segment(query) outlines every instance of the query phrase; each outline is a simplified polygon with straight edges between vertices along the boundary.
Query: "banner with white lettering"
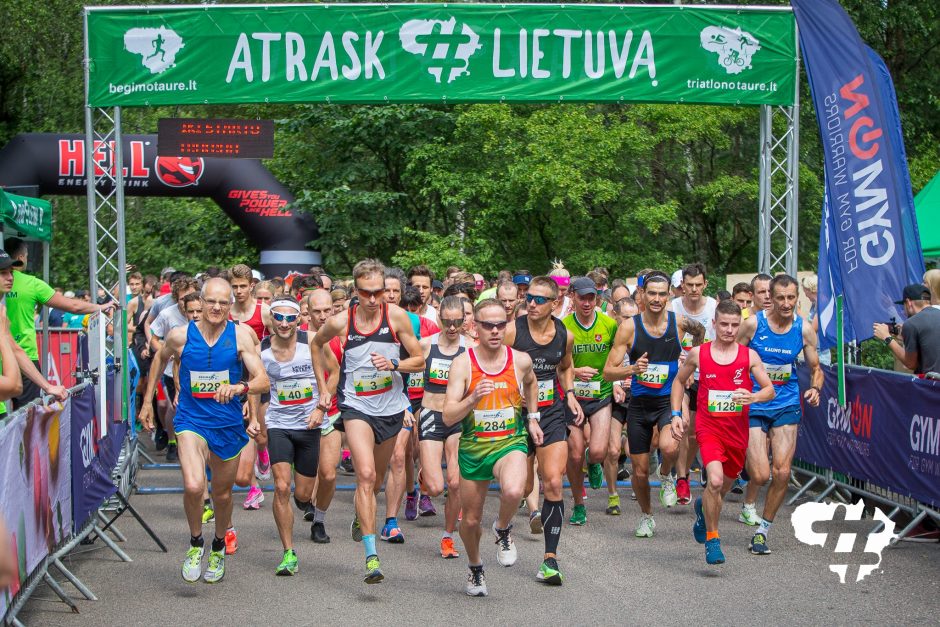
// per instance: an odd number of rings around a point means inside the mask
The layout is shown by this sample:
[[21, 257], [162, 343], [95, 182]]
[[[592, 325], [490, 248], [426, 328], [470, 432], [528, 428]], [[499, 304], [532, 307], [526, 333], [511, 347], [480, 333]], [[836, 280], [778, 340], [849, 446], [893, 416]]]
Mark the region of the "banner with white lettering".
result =
[[161, 7], [86, 7], [88, 54], [88, 104], [94, 107], [175, 104], [267, 103], [512, 102], [681, 102], [735, 105], [793, 104], [796, 84], [796, 40], [793, 14], [784, 7], [714, 7], [659, 5], [515, 4], [465, 3], [363, 4], [204, 5]]
[[[87, 386], [71, 397], [72, 411], [72, 436], [71, 440], [73, 521], [75, 531], [79, 530], [103, 502], [117, 491], [111, 474], [117, 463], [127, 430], [127, 423], [110, 424], [107, 434], [102, 436], [100, 426], [112, 421], [98, 420], [95, 386]], [[107, 387], [114, 389], [110, 380]]]
[[[935, 507], [940, 506], [940, 382], [919, 379], [911, 376], [853, 367], [846, 367], [846, 407], [838, 403], [836, 368], [823, 366], [825, 378], [819, 406], [814, 408], [804, 403], [795, 456], [799, 460], [847, 474]], [[808, 389], [810, 372], [805, 367], [798, 370], [801, 389]]]
[[836, 0], [791, 0], [799, 29], [800, 40], [824, 151], [825, 193], [819, 245], [819, 291], [820, 347], [825, 349], [836, 345], [835, 299], [840, 294], [844, 296], [845, 341], [870, 339], [873, 323], [903, 316], [893, 301], [900, 299], [904, 285], [922, 281], [924, 266], [895, 93], [889, 72], [881, 59], [861, 39], [853, 23]]

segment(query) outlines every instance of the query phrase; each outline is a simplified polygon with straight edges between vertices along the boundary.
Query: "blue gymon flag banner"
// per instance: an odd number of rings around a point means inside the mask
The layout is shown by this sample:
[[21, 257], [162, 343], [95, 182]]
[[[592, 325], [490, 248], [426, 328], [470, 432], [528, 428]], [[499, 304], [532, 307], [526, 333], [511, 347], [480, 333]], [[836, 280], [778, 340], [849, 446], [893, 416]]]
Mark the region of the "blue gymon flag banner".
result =
[[894, 88], [888, 71], [881, 58], [862, 41], [854, 25], [836, 0], [791, 0], [798, 26], [803, 55], [824, 150], [825, 191], [819, 250], [819, 312], [821, 349], [836, 346], [835, 297], [844, 295], [845, 341], [864, 340], [872, 337], [872, 323], [903, 317], [894, 301], [900, 299], [904, 285], [921, 281], [924, 266]]

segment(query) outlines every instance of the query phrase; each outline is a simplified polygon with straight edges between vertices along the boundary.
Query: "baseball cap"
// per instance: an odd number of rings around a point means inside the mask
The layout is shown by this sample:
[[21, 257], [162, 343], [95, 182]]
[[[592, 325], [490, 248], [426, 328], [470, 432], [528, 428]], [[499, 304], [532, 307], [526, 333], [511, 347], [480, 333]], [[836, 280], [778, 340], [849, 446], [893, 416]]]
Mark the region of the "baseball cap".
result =
[[22, 261], [18, 260], [14, 260], [5, 250], [0, 250], [0, 269], [7, 269], [11, 267], [18, 268], [22, 267], [23, 265]]
[[252, 275], [255, 280], [260, 281], [264, 280], [264, 276], [260, 271], [252, 269], [251, 272]]
[[683, 278], [683, 272], [681, 269], [674, 272], [671, 277], [671, 285], [673, 288], [677, 288], [681, 286]]
[[579, 277], [570, 282], [570, 290], [579, 295], [597, 294], [596, 284], [588, 277]]
[[894, 302], [898, 305], [903, 305], [905, 300], [930, 300], [930, 293], [927, 287], [921, 284], [909, 284], [903, 290], [901, 300]]
[[512, 282], [517, 285], [523, 284], [525, 285], [529, 285], [532, 279], [531, 275], [527, 274], [517, 274], [512, 277]]
[[443, 289], [443, 283], [439, 280], [436, 279], [432, 281], [432, 289]]

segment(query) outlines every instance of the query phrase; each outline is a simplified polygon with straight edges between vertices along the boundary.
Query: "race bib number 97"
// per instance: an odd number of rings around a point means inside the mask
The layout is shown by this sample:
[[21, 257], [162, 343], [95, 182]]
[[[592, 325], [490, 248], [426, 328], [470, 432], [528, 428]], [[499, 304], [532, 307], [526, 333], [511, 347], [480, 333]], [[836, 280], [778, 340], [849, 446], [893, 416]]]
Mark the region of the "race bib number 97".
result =
[[218, 391], [222, 385], [230, 385], [228, 370], [212, 372], [200, 371], [190, 371], [190, 390], [193, 398], [206, 399], [212, 399]]

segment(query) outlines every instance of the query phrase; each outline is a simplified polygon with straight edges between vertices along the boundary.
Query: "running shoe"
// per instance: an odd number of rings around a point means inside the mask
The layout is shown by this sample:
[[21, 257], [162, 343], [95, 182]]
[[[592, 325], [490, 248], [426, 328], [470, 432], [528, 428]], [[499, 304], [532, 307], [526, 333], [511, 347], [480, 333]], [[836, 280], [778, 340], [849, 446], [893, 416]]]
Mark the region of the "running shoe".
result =
[[204, 547], [190, 547], [186, 554], [186, 557], [182, 565], [182, 578], [189, 583], [193, 583], [197, 582], [202, 574], [202, 560], [204, 553]]
[[405, 515], [406, 521], [412, 521], [416, 520], [418, 513], [417, 505], [418, 501], [418, 497], [417, 493], [412, 494], [406, 494]]
[[541, 565], [536, 576], [536, 580], [550, 585], [560, 586], [563, 582], [563, 577], [558, 568], [557, 562], [555, 558], [546, 558]]
[[703, 511], [702, 498], [698, 497], [695, 502], [694, 506], [695, 516], [695, 521], [693, 525], [693, 535], [696, 541], [700, 544], [704, 544], [706, 540], [706, 533], [707, 531]]
[[700, 477], [700, 484], [703, 489], [707, 486], [707, 469], [703, 467], [699, 469]]
[[224, 537], [225, 545], [225, 553], [228, 555], [234, 555], [238, 548], [237, 532], [234, 527], [227, 530]]
[[750, 552], [755, 555], [766, 555], [771, 553], [770, 549], [767, 545], [767, 539], [764, 533], [757, 532], [753, 537], [750, 543], [749, 548]]
[[315, 507], [312, 503], [308, 503], [305, 508], [303, 517], [305, 521], [310, 522], [314, 521], [315, 517]]
[[630, 498], [631, 500], [636, 501], [637, 499], [635, 491], [632, 491], [631, 489]]
[[176, 443], [168, 443], [166, 450], [166, 454], [165, 461], [169, 463], [175, 463], [179, 461], [178, 452]]
[[357, 542], [361, 542], [363, 536], [361, 526], [357, 515], [356, 515], [350, 525], [350, 534], [353, 541]]
[[597, 463], [595, 464], [589, 464], [588, 470], [590, 487], [595, 490], [601, 488], [603, 484], [603, 468], [601, 464]]
[[428, 495], [425, 494], [421, 494], [418, 504], [418, 511], [420, 516], [425, 517], [436, 516], [437, 513], [433, 503]]
[[267, 448], [265, 448], [258, 451], [254, 466], [255, 477], [260, 481], [265, 481], [271, 479], [271, 466], [269, 454]]
[[207, 567], [203, 576], [203, 581], [207, 583], [217, 583], [223, 579], [225, 571], [224, 563], [225, 559], [225, 550], [215, 551], [210, 550], [209, 554]]
[[737, 494], [739, 495], [744, 493], [746, 487], [748, 482], [743, 480], [740, 478], [736, 478], [734, 481], [730, 491], [733, 494]]
[[606, 515], [618, 516], [621, 514], [620, 503], [620, 498], [618, 494], [608, 495], [608, 505], [606, 511]]
[[578, 505], [574, 505], [572, 514], [569, 520], [569, 525], [582, 526], [586, 524], [586, 507], [582, 504]]
[[484, 597], [488, 594], [484, 572], [482, 566], [476, 568], [470, 567], [467, 578], [466, 592], [467, 596]]
[[752, 504], [744, 504], [737, 520], [749, 526], [756, 526], [760, 524], [761, 520], [760, 516], [756, 513], [756, 505]]
[[323, 544], [330, 543], [330, 538], [325, 531], [325, 526], [323, 522], [314, 522], [311, 526], [311, 540], [315, 543], [319, 543]]
[[662, 505], [667, 508], [671, 508], [677, 504], [678, 500], [675, 480], [673, 480], [671, 476], [667, 475], [668, 476], [661, 476], [660, 483], [659, 498]]
[[638, 522], [635, 532], [635, 537], [653, 537], [655, 526], [655, 520], [651, 514], [643, 514]]
[[618, 466], [617, 479], [620, 481], [625, 481], [629, 479], [631, 475], [626, 459]]
[[380, 569], [380, 561], [377, 555], [369, 555], [366, 560], [366, 574], [363, 581], [368, 584], [375, 584], [384, 580], [384, 576]]
[[202, 515], [202, 524], [207, 524], [215, 521], [215, 515], [214, 510], [211, 504], [204, 504], [204, 507]]
[[678, 504], [685, 505], [691, 503], [691, 496], [690, 485], [688, 477], [681, 477], [676, 480], [676, 491]]
[[543, 533], [543, 527], [541, 519], [541, 510], [537, 510], [532, 512], [529, 517], [530, 533], [534, 535], [539, 535]]
[[459, 552], [455, 548], [453, 538], [448, 538], [446, 537], [441, 539], [440, 548], [441, 557], [445, 559], [459, 558]]
[[281, 562], [277, 568], [276, 573], [277, 576], [292, 576], [298, 572], [298, 560], [294, 551], [289, 549], [285, 551]]
[[380, 535], [381, 539], [390, 543], [397, 544], [404, 543], [405, 539], [396, 519], [392, 519], [386, 522], [381, 531]]
[[352, 461], [350, 456], [346, 456], [340, 461], [339, 468], [342, 473], [346, 475], [354, 475], [355, 473]]
[[509, 528], [501, 530], [497, 529], [497, 521], [493, 521], [493, 531], [496, 536], [497, 554], [497, 560], [500, 565], [506, 567], [512, 566], [517, 561], [517, 552], [511, 535], [512, 525]]
[[164, 429], [160, 429], [154, 432], [153, 442], [155, 446], [155, 450], [159, 452], [167, 448], [168, 444], [168, 434]]
[[264, 501], [264, 492], [257, 486], [251, 486], [247, 494], [242, 507], [246, 510], [259, 510], [262, 502]]
[[721, 549], [719, 538], [714, 538], [705, 542], [705, 550], [706, 562], [709, 564], [723, 564], [725, 561], [725, 557]]

